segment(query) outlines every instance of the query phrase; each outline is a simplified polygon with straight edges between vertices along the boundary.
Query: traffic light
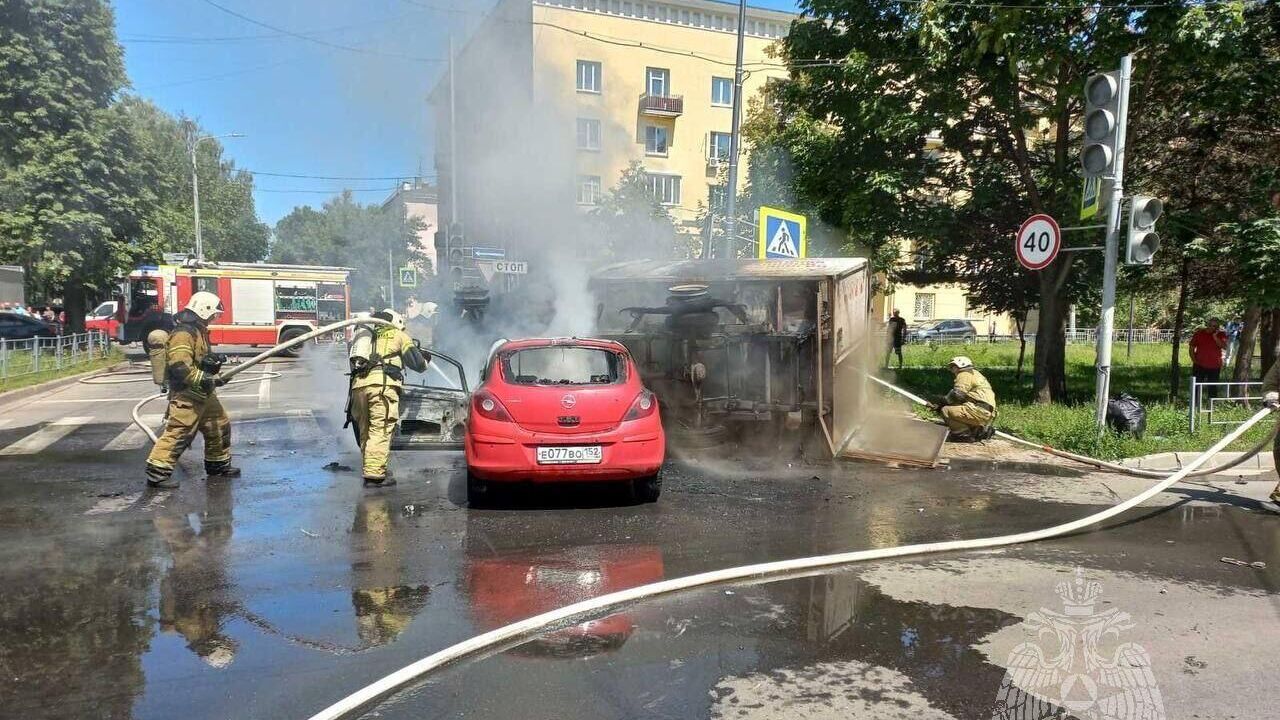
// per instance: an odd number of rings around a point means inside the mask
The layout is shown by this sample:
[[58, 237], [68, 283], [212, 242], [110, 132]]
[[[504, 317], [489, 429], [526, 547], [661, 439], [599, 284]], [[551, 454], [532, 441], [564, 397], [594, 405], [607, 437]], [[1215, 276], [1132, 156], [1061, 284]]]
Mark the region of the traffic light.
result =
[[1090, 76], [1085, 85], [1084, 145], [1081, 158], [1085, 177], [1100, 177], [1110, 175], [1116, 159], [1117, 118], [1120, 85], [1118, 71]]
[[1153, 227], [1163, 211], [1163, 203], [1158, 198], [1138, 195], [1133, 197], [1130, 203], [1130, 212], [1125, 247], [1124, 261], [1126, 265], [1151, 265], [1153, 256], [1159, 247], [1160, 237]]

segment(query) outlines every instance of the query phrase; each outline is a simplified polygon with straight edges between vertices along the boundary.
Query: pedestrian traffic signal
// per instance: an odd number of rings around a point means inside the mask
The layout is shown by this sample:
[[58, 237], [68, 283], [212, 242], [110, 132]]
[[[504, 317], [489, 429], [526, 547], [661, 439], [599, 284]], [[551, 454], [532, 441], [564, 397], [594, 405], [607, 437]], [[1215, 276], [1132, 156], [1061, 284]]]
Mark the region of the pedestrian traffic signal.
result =
[[1163, 211], [1163, 202], [1157, 198], [1148, 196], [1134, 196], [1131, 201], [1124, 261], [1126, 265], [1152, 265], [1152, 258], [1160, 245], [1160, 237], [1153, 227]]
[[1110, 175], [1116, 159], [1116, 150], [1118, 106], [1120, 85], [1118, 71], [1090, 76], [1085, 85], [1084, 146], [1082, 153], [1082, 165], [1086, 177], [1100, 177]]

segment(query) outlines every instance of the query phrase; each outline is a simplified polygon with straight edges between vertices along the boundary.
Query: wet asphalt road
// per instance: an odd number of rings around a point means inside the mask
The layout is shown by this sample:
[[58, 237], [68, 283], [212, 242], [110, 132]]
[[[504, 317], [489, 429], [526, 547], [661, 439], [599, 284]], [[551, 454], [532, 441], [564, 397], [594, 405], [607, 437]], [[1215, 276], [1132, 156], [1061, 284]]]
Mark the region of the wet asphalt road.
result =
[[[1076, 518], [1143, 487], [1141, 482], [1041, 468], [957, 464], [945, 471], [905, 471], [870, 466], [790, 463], [772, 458], [673, 458], [657, 505], [630, 506], [608, 488], [548, 488], [509, 496], [493, 507], [467, 508], [459, 454], [398, 454], [396, 488], [363, 490], [354, 443], [341, 427], [341, 377], [313, 360], [273, 365], [284, 377], [225, 388], [242, 478], [228, 484], [189, 479], [174, 493], [142, 492], [145, 443], [128, 425], [128, 409], [151, 390], [147, 384], [74, 387], [0, 409], [0, 716], [28, 718], [302, 718], [383, 675], [473, 634], [591, 595], [722, 567], [853, 549], [1024, 531]], [[644, 603], [454, 667], [373, 709], [367, 717], [582, 718], [1022, 718], [1068, 708], [1080, 717], [1120, 717], [1218, 718], [1270, 716], [1280, 697], [1274, 648], [1280, 640], [1280, 518], [1259, 508], [1269, 477], [1182, 489], [1098, 532], [1000, 551], [866, 565], [768, 583], [715, 587]], [[1226, 564], [1222, 556], [1267, 563], [1265, 569]], [[185, 465], [197, 470], [199, 440]]]

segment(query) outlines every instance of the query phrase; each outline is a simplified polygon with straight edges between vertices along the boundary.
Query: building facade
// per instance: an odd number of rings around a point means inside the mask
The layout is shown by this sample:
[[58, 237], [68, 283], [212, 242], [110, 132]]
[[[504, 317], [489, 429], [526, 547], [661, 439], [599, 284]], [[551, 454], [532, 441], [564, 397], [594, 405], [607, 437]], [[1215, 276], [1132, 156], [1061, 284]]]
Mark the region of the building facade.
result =
[[[517, 255], [539, 225], [562, 226], [552, 210], [561, 204], [579, 214], [598, 204], [632, 163], [640, 163], [651, 190], [686, 232], [697, 232], [699, 211], [709, 205], [714, 187], [723, 186], [731, 128], [737, 5], [706, 0], [635, 2], [615, 0], [507, 0], [498, 4], [459, 52], [451, 74], [446, 74], [431, 96], [437, 129], [437, 166], [441, 181], [442, 219], [459, 219], [470, 244], [502, 247]], [[744, 100], [757, 93], [771, 77], [785, 77], [784, 67], [765, 50], [787, 32], [792, 14], [752, 8], [746, 18]]]
[[395, 209], [407, 220], [417, 220], [420, 224], [417, 233], [419, 245], [431, 264], [430, 268], [420, 268], [434, 274], [438, 268], [435, 241], [435, 234], [440, 228], [438, 208], [438, 196], [435, 188], [420, 179], [402, 182], [382, 204], [383, 209]]

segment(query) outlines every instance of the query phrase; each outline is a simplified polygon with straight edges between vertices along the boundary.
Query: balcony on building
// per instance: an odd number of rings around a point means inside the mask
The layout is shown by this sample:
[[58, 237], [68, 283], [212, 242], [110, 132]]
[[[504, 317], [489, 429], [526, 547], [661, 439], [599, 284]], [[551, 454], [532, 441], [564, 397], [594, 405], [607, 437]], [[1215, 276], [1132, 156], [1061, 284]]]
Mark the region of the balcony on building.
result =
[[683, 111], [683, 96], [675, 95], [658, 95], [646, 93], [640, 96], [639, 110], [642, 115], [661, 117], [679, 117]]

